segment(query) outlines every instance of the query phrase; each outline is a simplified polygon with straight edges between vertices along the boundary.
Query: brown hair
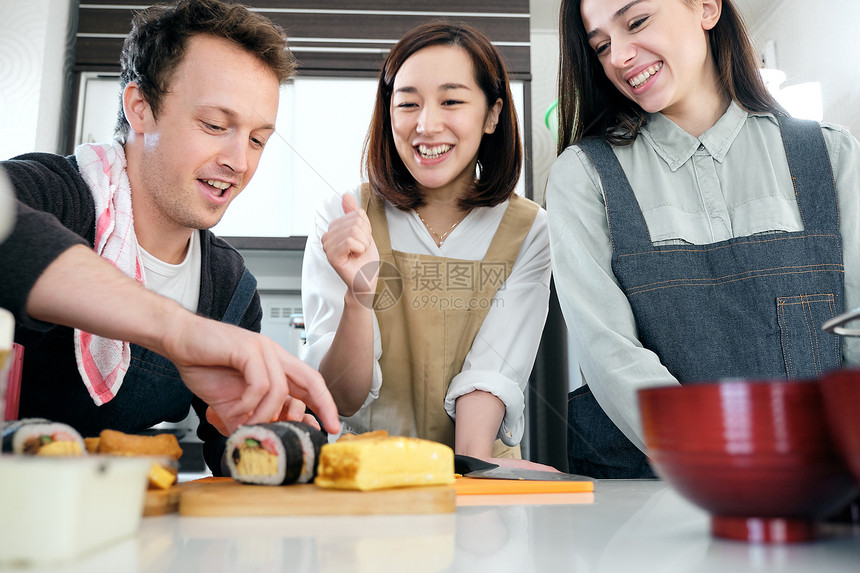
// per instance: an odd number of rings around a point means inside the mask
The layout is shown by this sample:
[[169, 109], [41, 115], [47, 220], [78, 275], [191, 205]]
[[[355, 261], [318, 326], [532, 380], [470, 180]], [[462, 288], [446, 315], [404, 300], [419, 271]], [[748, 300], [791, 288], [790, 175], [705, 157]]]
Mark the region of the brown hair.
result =
[[460, 207], [466, 209], [477, 206], [494, 206], [508, 199], [513, 194], [521, 171], [522, 149], [516, 112], [514, 108], [506, 70], [500, 54], [487, 37], [476, 29], [465, 24], [453, 24], [442, 21], [435, 21], [417, 27], [406, 34], [392, 49], [384, 63], [379, 79], [375, 108], [364, 146], [362, 161], [372, 188], [375, 192], [402, 210], [414, 209], [425, 203], [414, 179], [402, 161], [396, 149], [392, 134], [390, 108], [395, 76], [406, 60], [421, 49], [436, 45], [451, 45], [464, 49], [471, 59], [477, 83], [486, 96], [488, 109], [500, 98], [502, 103], [499, 121], [494, 132], [483, 136], [478, 152], [479, 178], [474, 187], [460, 201]]
[[[606, 76], [593, 49], [589, 45], [581, 14], [581, 0], [562, 0], [560, 12], [560, 55], [557, 153], [561, 153], [566, 147], [586, 137], [599, 136], [616, 145], [626, 145], [634, 140], [647, 119], [647, 113], [635, 103], [619, 92]], [[722, 0], [722, 11], [719, 21], [708, 34], [710, 47], [719, 76], [720, 85], [738, 105], [750, 112], [786, 113], [765, 86], [758, 71], [758, 59], [742, 18], [730, 0]], [[696, 0], [677, 0], [693, 5]]]
[[[266, 17], [249, 11], [246, 7], [217, 0], [182, 0], [171, 6], [153, 6], [136, 14], [132, 22], [132, 30], [125, 39], [121, 56], [121, 91], [131, 81], [136, 82], [156, 118], [161, 108], [162, 99], [168, 91], [173, 74], [183, 59], [189, 38], [199, 34], [206, 34], [232, 41], [255, 56], [274, 73], [280, 84], [286, 82], [295, 69], [295, 60], [287, 48], [285, 31]], [[129, 125], [120, 104], [114, 136], [124, 142], [128, 133]]]

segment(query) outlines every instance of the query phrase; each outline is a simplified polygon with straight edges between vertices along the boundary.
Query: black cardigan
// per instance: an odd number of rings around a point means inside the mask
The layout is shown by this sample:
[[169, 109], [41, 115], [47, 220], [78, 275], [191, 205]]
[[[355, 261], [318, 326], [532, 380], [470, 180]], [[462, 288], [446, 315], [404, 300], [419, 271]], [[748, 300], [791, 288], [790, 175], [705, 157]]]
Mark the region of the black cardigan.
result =
[[[217, 459], [223, 446], [223, 438], [205, 419], [206, 405], [181, 384], [167, 379], [155, 386], [138, 388], [124, 384], [115, 398], [100, 407], [93, 403], [79, 375], [75, 360], [72, 328], [42, 324], [27, 316], [24, 309], [27, 294], [45, 267], [70, 246], [83, 243], [93, 246], [95, 229], [95, 209], [91, 193], [78, 172], [74, 158], [34, 152], [2, 163], [10, 177], [19, 201], [17, 208], [18, 219], [12, 234], [0, 247], [0, 265], [4, 283], [0, 297], [0, 305], [11, 310], [17, 319], [16, 341], [25, 347], [19, 415], [24, 418], [36, 416], [70, 424], [86, 436], [96, 435], [105, 427], [131, 433], [142, 431], [163, 421], [178, 422], [186, 416], [192, 402], [201, 420], [198, 435], [206, 442], [207, 462], [217, 474], [220, 467]], [[244, 261], [237, 251], [207, 230], [201, 230], [201, 278], [198, 314], [218, 320], [223, 314], [244, 271]], [[260, 332], [262, 316], [259, 294], [255, 293], [238, 326]]]

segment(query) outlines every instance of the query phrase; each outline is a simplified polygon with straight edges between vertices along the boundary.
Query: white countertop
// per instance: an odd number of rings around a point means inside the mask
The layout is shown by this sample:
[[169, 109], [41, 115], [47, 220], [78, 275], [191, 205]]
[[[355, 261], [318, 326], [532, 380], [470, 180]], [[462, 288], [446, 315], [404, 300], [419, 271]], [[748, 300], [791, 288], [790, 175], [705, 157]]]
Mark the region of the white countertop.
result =
[[[460, 506], [454, 514], [384, 516], [212, 518], [168, 516], [144, 518], [137, 535], [64, 568], [27, 569], [65, 573], [176, 573], [373, 572], [404, 572], [415, 573], [451, 571], [514, 573], [573, 571], [580, 573], [688, 573], [738, 573], [750, 571], [813, 573], [860, 571], [860, 532], [847, 526], [832, 526], [825, 536], [811, 543], [788, 545], [757, 545], [713, 539], [709, 532], [709, 517], [659, 481], [598, 480], [593, 494], [565, 494], [579, 496], [574, 504], [539, 505], [540, 495], [517, 496], [527, 504]], [[479, 496], [501, 501], [507, 496]]]

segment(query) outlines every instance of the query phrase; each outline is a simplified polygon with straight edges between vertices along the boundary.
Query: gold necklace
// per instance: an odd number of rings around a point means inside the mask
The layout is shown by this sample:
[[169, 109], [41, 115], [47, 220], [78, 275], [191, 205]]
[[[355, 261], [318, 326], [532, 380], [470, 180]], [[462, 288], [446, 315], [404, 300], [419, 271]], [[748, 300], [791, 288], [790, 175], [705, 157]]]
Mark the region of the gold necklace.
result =
[[440, 235], [440, 234], [433, 230], [431, 226], [425, 221], [419, 212], [416, 209], [415, 211], [421, 221], [427, 229], [432, 235], [436, 237], [439, 246], [441, 246], [445, 239], [465, 218], [469, 214], [470, 210], [466, 211], [466, 213], [458, 220], [444, 233]]

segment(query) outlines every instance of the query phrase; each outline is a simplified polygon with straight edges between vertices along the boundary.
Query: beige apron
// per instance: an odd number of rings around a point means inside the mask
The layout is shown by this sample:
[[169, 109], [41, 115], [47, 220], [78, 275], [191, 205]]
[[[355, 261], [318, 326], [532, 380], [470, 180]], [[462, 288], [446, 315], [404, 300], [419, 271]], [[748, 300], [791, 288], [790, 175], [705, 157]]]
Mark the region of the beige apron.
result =
[[[383, 199], [373, 194], [365, 184], [362, 189], [362, 206], [367, 211], [381, 263], [374, 308], [380, 331], [382, 352], [380, 363], [383, 381], [378, 399], [370, 403], [369, 429], [387, 429], [392, 435], [416, 436], [454, 446], [454, 423], [444, 409], [444, 402], [450, 382], [462, 369], [466, 357], [489, 309], [496, 292], [510, 274], [524, 239], [531, 227], [539, 208], [535, 203], [515, 195], [511, 199], [483, 260], [473, 261], [392, 251]], [[496, 440], [494, 457], [520, 457], [518, 445], [512, 448]]]

